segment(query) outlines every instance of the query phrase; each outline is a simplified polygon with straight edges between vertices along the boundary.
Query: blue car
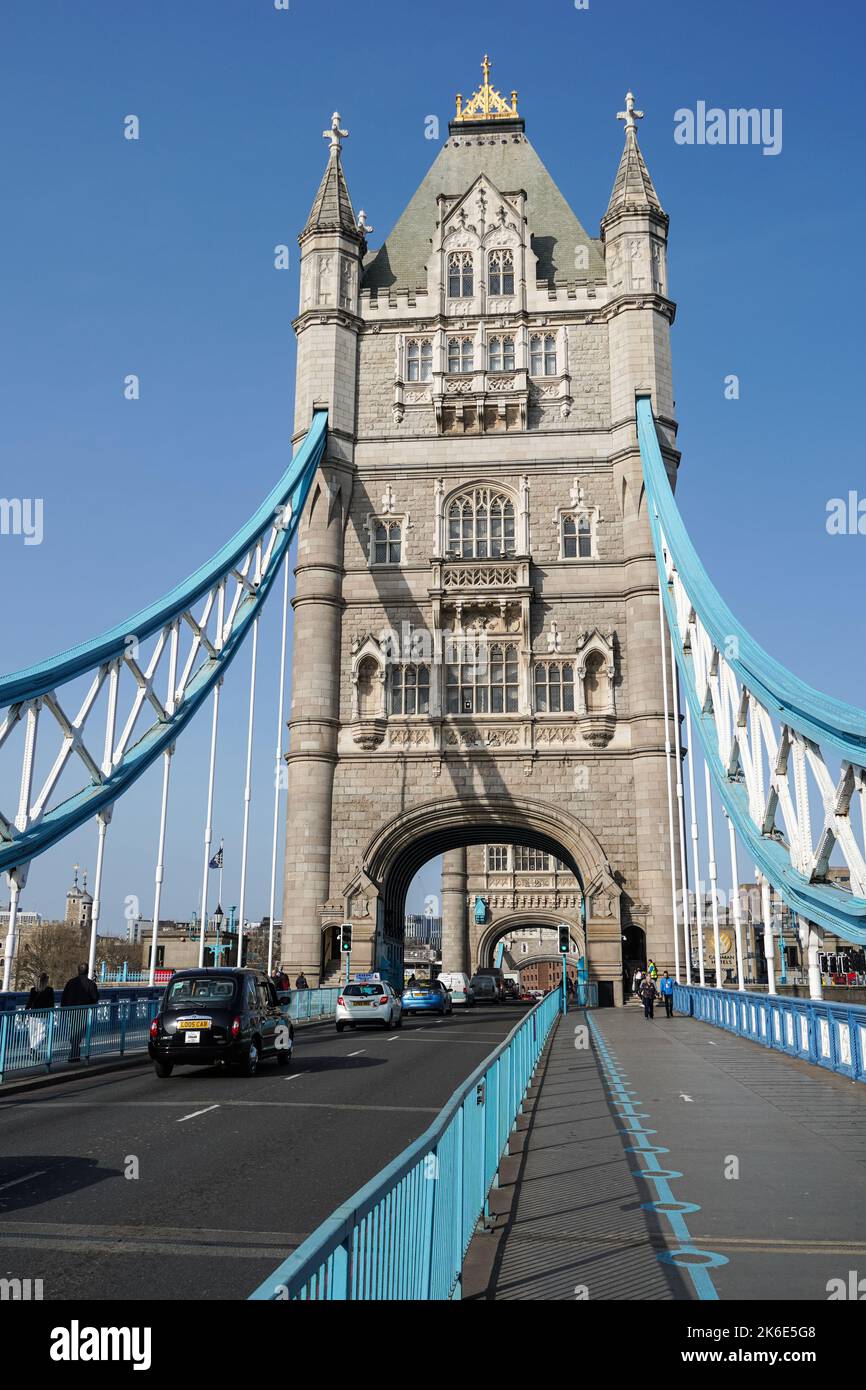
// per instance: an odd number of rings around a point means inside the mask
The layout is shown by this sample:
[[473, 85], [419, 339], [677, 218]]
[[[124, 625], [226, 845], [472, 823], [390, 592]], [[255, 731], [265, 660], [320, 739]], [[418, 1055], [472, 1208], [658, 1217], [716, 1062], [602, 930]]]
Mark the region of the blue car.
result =
[[416, 980], [407, 984], [402, 995], [402, 1009], [404, 1015], [416, 1012], [434, 1012], [443, 1016], [452, 1014], [452, 1003], [450, 994], [439, 981]]

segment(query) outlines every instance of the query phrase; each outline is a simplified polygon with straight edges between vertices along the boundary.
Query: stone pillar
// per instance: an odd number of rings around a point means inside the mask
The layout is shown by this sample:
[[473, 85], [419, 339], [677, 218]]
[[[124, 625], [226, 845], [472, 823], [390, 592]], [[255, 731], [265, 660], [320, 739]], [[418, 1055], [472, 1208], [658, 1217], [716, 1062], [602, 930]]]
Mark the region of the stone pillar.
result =
[[442, 881], [442, 970], [470, 973], [467, 907], [467, 850], [464, 846], [447, 852], [443, 856]]
[[[637, 389], [649, 389], [660, 430], [662, 450], [672, 479], [677, 463], [669, 339], [673, 308], [651, 276], [654, 252], [664, 253], [668, 219], [648, 207], [640, 212], [626, 209], [608, 213], [602, 223], [609, 283], [615, 294], [610, 306], [611, 442], [615, 494], [620, 505], [626, 598], [623, 641], [628, 679], [627, 699], [630, 718], [637, 882], [627, 889], [646, 908], [646, 956], [674, 974], [675, 964], [667, 801], [662, 661], [670, 665], [670, 655], [660, 651], [657, 572], [643, 489], [643, 474], [635, 420]], [[680, 864], [678, 823], [675, 827], [675, 863]], [[623, 279], [615, 267], [627, 261], [631, 268]]]
[[331, 490], [336, 483], [333, 470], [324, 465], [314, 485], [312, 505], [299, 539], [296, 581], [292, 677], [292, 703], [287, 760], [287, 809], [281, 956], [292, 977], [302, 968], [311, 986], [318, 984], [321, 966], [321, 907], [329, 900], [332, 797], [339, 725], [343, 509], [339, 506], [331, 513]]

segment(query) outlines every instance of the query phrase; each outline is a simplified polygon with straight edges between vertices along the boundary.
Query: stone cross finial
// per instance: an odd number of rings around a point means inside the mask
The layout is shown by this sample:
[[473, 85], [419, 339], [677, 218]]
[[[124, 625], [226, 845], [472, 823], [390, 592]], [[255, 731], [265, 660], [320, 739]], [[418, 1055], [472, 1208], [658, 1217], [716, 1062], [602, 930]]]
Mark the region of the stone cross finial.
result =
[[389, 482], [381, 499], [381, 506], [383, 511], [388, 514], [392, 513], [394, 506], [394, 500], [392, 487]]
[[570, 497], [571, 505], [576, 508], [583, 505], [585, 496], [584, 490], [578, 477], [575, 477], [570, 492]]
[[617, 119], [625, 122], [625, 130], [636, 130], [636, 120], [644, 118], [644, 112], [635, 108], [633, 92], [629, 91], [626, 95], [625, 102], [626, 110], [617, 113]]
[[361, 233], [366, 236], [367, 233], [372, 233], [374, 229], [366, 220], [366, 215], [364, 209], [361, 209], [359, 215], [357, 223], [357, 230]]
[[329, 139], [331, 151], [335, 149], [339, 151], [341, 148], [341, 142], [343, 138], [348, 138], [349, 132], [340, 127], [340, 113], [335, 111], [332, 115], [331, 125], [330, 129], [322, 132], [322, 137]]
[[561, 649], [561, 635], [559, 631], [557, 622], [552, 619], [550, 624], [550, 628], [547, 635], [547, 645], [549, 653], [558, 653]]

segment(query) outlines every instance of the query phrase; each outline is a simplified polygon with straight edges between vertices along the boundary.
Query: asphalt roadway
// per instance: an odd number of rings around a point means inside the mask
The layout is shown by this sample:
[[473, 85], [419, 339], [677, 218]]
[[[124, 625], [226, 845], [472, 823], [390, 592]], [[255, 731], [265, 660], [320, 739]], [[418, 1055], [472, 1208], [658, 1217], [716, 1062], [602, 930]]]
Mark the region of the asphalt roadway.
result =
[[[502, 1300], [749, 1300], [820, 1301], [864, 1296], [866, 1269], [866, 1086], [687, 1017], [644, 1019], [642, 1008], [573, 1012], [559, 1023], [520, 1123], [519, 1153], [505, 1161], [495, 1200], [497, 1231], [472, 1241], [463, 1297]], [[782, 1322], [809, 1325], [808, 1309], [782, 1316]]]
[[426, 1129], [451, 1094], [524, 1015], [525, 1005], [480, 1006], [444, 1019], [415, 1015], [392, 1032], [364, 1027], [338, 1035], [332, 1022], [296, 1030], [293, 1066], [286, 1072], [269, 1061], [249, 1080], [218, 1068], [178, 1068], [169, 1079], [158, 1079], [149, 1065], [0, 1097], [0, 1266], [3, 1278], [42, 1279], [44, 1299], [244, 1299], [319, 1223]]

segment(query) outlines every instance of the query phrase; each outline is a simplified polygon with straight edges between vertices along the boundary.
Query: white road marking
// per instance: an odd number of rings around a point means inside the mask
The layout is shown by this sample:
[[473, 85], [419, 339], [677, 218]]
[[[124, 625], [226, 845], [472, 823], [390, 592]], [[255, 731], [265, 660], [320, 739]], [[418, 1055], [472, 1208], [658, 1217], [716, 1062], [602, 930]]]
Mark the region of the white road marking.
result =
[[19, 1184], [24, 1183], [40, 1176], [44, 1175], [47, 1170], [39, 1170], [21, 1177], [1, 1185], [0, 1186], [0, 1191], [5, 1190]]
[[367, 1049], [360, 1049], [349, 1054], [348, 1053], [348, 1057], [355, 1057], [364, 1053]]
[[285, 1081], [292, 1081], [299, 1078], [302, 1073], [296, 1073], [291, 1074], [284, 1078]]
[[680, 1092], [680, 1097], [684, 1102], [689, 1103], [694, 1103], [693, 1098], [686, 1094]]
[[399, 1040], [399, 1036], [395, 1033], [393, 1036], [386, 1040], [389, 1042], [394, 1042], [398, 1040]]
[[204, 1109], [193, 1112], [188, 1115], [179, 1118], [176, 1122], [180, 1123], [206, 1113], [218, 1107], [218, 1104], [213, 1104]]

